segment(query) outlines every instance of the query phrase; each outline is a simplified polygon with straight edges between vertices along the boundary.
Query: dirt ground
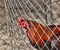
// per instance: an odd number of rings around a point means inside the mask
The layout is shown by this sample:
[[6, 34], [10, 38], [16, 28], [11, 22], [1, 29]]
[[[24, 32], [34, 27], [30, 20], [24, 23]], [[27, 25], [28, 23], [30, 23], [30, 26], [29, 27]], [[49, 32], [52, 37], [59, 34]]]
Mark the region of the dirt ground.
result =
[[[11, 37], [9, 37], [9, 32], [7, 28], [7, 20], [6, 20], [6, 10], [5, 10], [5, 3], [4, 2], [5, 2], [5, 0], [0, 0], [0, 50], [12, 50], [12, 48], [10, 43], [11, 43]], [[60, 19], [56, 17], [59, 16], [60, 17], [60, 8], [57, 8], [60, 7], [60, 2], [56, 3], [53, 4], [53, 7], [56, 11], [55, 11], [55, 15], [54, 15], [58, 23], [58, 19], [60, 21]], [[27, 48], [25, 50], [29, 50], [29, 48]], [[19, 44], [18, 47], [19, 47]], [[56, 6], [56, 5], [58, 5]], [[57, 6], [59, 6], [57, 7]], [[58, 10], [58, 11], [57, 11]], [[60, 22], [59, 22], [60, 23]], [[23, 49], [22, 49], [23, 50]]]

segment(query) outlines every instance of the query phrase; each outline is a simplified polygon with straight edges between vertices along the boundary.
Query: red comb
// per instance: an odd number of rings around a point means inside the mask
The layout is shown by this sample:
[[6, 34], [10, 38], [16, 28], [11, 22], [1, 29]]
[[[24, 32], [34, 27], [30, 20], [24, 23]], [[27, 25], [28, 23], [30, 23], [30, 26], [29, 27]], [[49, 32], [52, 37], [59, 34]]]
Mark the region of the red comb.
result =
[[18, 24], [18, 25], [21, 29], [22, 25], [21, 21], [23, 21], [23, 18], [18, 18], [18, 22], [17, 20]]
[[22, 18], [18, 18], [18, 22], [23, 21], [25, 20]]

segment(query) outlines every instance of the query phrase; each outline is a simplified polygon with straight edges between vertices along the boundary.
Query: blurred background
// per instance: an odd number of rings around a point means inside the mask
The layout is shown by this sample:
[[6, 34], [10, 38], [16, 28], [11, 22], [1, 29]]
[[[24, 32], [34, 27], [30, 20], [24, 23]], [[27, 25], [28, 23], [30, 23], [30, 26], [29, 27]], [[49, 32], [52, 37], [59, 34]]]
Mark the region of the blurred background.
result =
[[0, 50], [37, 50], [33, 48], [30, 43], [26, 35], [26, 33], [24, 29], [21, 29], [17, 27], [17, 19], [18, 17], [22, 17], [28, 19], [34, 20], [45, 25], [56, 24], [60, 24], [60, 0], [42, 0], [44, 1], [40, 0], [33, 0], [35, 1], [31, 0], [0, 0]]

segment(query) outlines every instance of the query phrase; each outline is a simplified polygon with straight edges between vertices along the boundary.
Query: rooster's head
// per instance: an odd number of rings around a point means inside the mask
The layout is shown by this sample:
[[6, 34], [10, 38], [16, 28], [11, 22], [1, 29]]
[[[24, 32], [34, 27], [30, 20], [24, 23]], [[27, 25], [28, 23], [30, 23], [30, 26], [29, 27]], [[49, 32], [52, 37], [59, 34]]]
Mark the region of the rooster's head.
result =
[[18, 18], [18, 25], [20, 28], [24, 28], [27, 29], [28, 27], [28, 23], [26, 19], [22, 18]]

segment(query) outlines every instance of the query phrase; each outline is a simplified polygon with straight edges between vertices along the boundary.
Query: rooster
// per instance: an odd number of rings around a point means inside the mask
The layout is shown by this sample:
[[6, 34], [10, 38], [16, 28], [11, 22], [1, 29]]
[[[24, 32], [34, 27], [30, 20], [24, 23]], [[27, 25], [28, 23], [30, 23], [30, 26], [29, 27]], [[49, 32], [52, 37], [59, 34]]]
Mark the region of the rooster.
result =
[[48, 49], [45, 47], [44, 48], [46, 42], [47, 47], [50, 49], [51, 47], [51, 43], [50, 38], [52, 35], [52, 31], [50, 31], [50, 29], [46, 27], [41, 24], [37, 23], [39, 22], [34, 21], [21, 18], [18, 18], [18, 25], [20, 28], [24, 28], [26, 30], [27, 36], [32, 46], [39, 50], [40, 50], [41, 47], [43, 50], [47, 49], [46, 50]]

